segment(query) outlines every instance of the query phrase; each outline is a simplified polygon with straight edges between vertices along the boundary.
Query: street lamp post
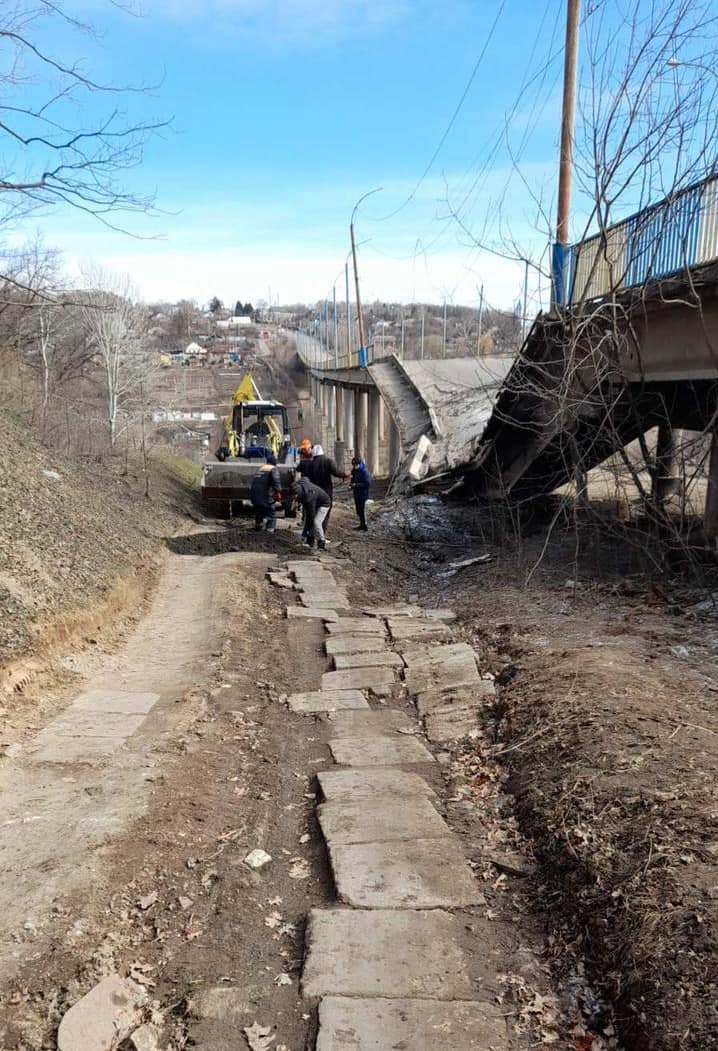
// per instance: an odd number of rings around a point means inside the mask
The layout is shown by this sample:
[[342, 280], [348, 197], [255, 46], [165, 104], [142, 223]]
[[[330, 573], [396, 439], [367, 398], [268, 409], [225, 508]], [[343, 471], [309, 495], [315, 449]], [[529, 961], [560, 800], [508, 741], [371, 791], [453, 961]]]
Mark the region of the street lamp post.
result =
[[355, 217], [360, 204], [368, 197], [375, 193], [380, 192], [382, 188], [380, 187], [366, 193], [358, 200], [353, 209], [350, 224], [350, 233], [355, 283], [356, 305], [358, 319], [360, 348], [359, 352], [360, 358], [359, 364], [365, 368], [367, 362], [366, 357], [367, 353], [365, 343], [364, 327], [361, 304], [359, 279], [357, 263], [356, 246], [354, 228]]

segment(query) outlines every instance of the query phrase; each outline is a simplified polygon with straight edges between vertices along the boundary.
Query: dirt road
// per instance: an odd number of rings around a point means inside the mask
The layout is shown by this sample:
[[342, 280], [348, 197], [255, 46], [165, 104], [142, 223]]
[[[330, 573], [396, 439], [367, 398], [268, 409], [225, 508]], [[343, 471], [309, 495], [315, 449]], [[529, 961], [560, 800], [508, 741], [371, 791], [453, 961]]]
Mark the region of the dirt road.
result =
[[[327, 719], [296, 716], [285, 707], [288, 693], [315, 690], [328, 667], [321, 620], [286, 618], [287, 591], [269, 585], [266, 571], [304, 552], [288, 529], [276, 537], [255, 534], [241, 521], [230, 529], [176, 539], [151, 610], [117, 654], [95, 658], [91, 672], [76, 690], [44, 701], [48, 724], [0, 767], [0, 1050], [52, 1049], [63, 1013], [109, 972], [130, 976], [149, 992], [147, 1015], [158, 1026], [162, 1051], [188, 1047], [232, 1051], [247, 1045], [245, 1027], [267, 1027], [273, 1049], [314, 1048], [317, 1002], [301, 995], [305, 927], [310, 910], [336, 907], [336, 893], [317, 819], [317, 773], [332, 767]], [[536, 867], [543, 834], [537, 789], [547, 809], [564, 753], [550, 756], [543, 783], [522, 762], [531, 742], [548, 740], [543, 723], [528, 723], [542, 712], [518, 663], [542, 673], [552, 663], [563, 691], [567, 675], [549, 637], [569, 649], [562, 599], [538, 629], [531, 619], [532, 606], [504, 581], [496, 595], [477, 579], [474, 588], [462, 584], [455, 636], [476, 646], [484, 672], [493, 672], [505, 686], [499, 708], [488, 707], [479, 738], [438, 749], [432, 783], [441, 813], [470, 863], [485, 904], [458, 912], [465, 929], [463, 950], [479, 965], [486, 955], [486, 929], [490, 930], [494, 997], [507, 1021], [511, 1051], [548, 1044], [573, 1051], [618, 1049], [614, 1017], [588, 981], [580, 941], [571, 933], [569, 906]], [[453, 588], [444, 568], [452, 553], [400, 542], [393, 536], [362, 538], [349, 532], [349, 513], [336, 510], [332, 554], [324, 560], [355, 607], [404, 600], [446, 606]], [[119, 719], [114, 707], [146, 705], [136, 725]], [[273, 859], [257, 872], [244, 861], [257, 848]], [[526, 776], [516, 803], [511, 794], [517, 759]], [[576, 642], [586, 638], [588, 612], [576, 624]], [[549, 699], [552, 680], [537, 679]], [[596, 619], [590, 639], [600, 643]]]

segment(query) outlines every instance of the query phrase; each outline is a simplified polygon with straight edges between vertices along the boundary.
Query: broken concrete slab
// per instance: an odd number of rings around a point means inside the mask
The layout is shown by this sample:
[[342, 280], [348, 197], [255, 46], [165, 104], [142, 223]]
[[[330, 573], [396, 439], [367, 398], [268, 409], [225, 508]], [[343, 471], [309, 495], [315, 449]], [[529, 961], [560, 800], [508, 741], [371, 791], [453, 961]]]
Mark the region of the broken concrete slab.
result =
[[293, 694], [288, 697], [288, 705], [292, 711], [303, 714], [326, 713], [349, 709], [369, 709], [369, 705], [363, 693], [357, 689], [346, 689], [344, 690], [325, 690]]
[[417, 999], [355, 998], [328, 996], [321, 1001], [319, 1009], [319, 1029], [315, 1051], [383, 1051], [388, 1048], [405, 1048], [409, 1051], [418, 1051], [441, 1046], [457, 1051], [508, 1051], [509, 1045], [505, 1013], [496, 1004], [461, 1001], [446, 1002], [433, 999], [421, 1000]]
[[187, 1005], [189, 1015], [194, 1018], [229, 1021], [243, 1021], [252, 1009], [252, 1005], [244, 987], [210, 987], [192, 993]]
[[294, 589], [294, 583], [290, 576], [286, 573], [268, 571], [267, 575], [268, 579], [273, 585], [283, 589]]
[[103, 980], [67, 1011], [60, 1023], [57, 1037], [58, 1051], [112, 1051], [142, 1023], [141, 1010], [148, 998], [144, 989], [136, 983], [113, 973]]
[[295, 606], [291, 606], [286, 608], [286, 615], [288, 619], [299, 618], [303, 619], [312, 618], [320, 619], [326, 622], [335, 621], [339, 619], [339, 615], [336, 610], [326, 608]]
[[436, 709], [443, 709], [451, 707], [479, 707], [483, 701], [493, 699], [495, 695], [495, 688], [492, 681], [481, 679], [467, 686], [437, 688], [419, 693], [415, 698], [416, 707], [420, 716], [425, 716], [430, 712]]
[[420, 741], [411, 736], [397, 735], [396, 738], [386, 737], [364, 738], [360, 737], [336, 739], [328, 743], [336, 764], [356, 767], [385, 766], [393, 766], [435, 762], [434, 757]]
[[332, 590], [338, 587], [333, 575], [329, 573], [324, 572], [305, 577], [301, 577], [297, 583], [297, 588], [301, 593], [316, 590]]
[[333, 655], [334, 669], [338, 671], [355, 668], [374, 667], [385, 667], [401, 669], [405, 666], [401, 656], [391, 651], [383, 651], [377, 652], [375, 647], [371, 652], [365, 651]]
[[396, 681], [396, 671], [390, 667], [360, 667], [340, 671], [326, 672], [321, 676], [321, 688], [325, 690], [366, 689], [378, 686], [391, 684]]
[[317, 776], [323, 797], [329, 802], [372, 802], [383, 806], [383, 799], [413, 801], [419, 798], [435, 798], [435, 793], [427, 781], [416, 773], [390, 768], [370, 768], [320, 771]]
[[327, 626], [328, 633], [333, 636], [344, 635], [355, 635], [368, 634], [384, 638], [387, 633], [385, 625], [382, 621], [370, 618], [346, 617], [342, 617], [336, 622]]
[[366, 801], [342, 802], [328, 802], [320, 805], [317, 812], [323, 835], [329, 846], [403, 841], [417, 839], [445, 838], [450, 834], [447, 825], [427, 797], [419, 797], [409, 806], [405, 800], [382, 799], [381, 805], [376, 807], [367, 806]]
[[452, 629], [439, 621], [429, 621], [410, 618], [389, 618], [388, 623], [390, 634], [395, 641], [414, 640], [429, 640], [433, 641], [453, 638]]
[[449, 608], [427, 608], [423, 610], [423, 616], [428, 620], [436, 620], [447, 624], [452, 623], [456, 620], [456, 612]]
[[160, 695], [156, 693], [142, 693], [124, 692], [113, 690], [93, 690], [82, 694], [72, 703], [71, 710], [105, 713], [114, 713], [132, 715], [142, 715], [147, 714], [159, 699]]
[[428, 713], [425, 718], [426, 733], [431, 742], [440, 743], [477, 736], [479, 732], [478, 713], [478, 705], [456, 705], [455, 707], [437, 708]]
[[393, 709], [387, 710], [363, 711], [353, 711], [339, 712], [327, 717], [327, 722], [330, 727], [334, 739], [345, 737], [392, 736], [399, 731], [411, 732], [416, 725], [404, 712]]
[[355, 997], [405, 997], [414, 999], [459, 1000], [473, 999], [474, 992], [461, 942], [462, 922], [443, 911], [311, 909], [307, 932], [308, 949], [302, 980], [303, 994], [309, 998], [332, 995]]
[[373, 652], [373, 653], [388, 652], [387, 640], [383, 637], [372, 634], [361, 634], [359, 635], [347, 635], [331, 636], [325, 640], [325, 648], [327, 655], [332, 656], [343, 654], [351, 654]]
[[356, 908], [382, 909], [387, 908], [457, 908], [481, 903], [484, 899], [456, 837], [446, 835], [442, 837], [422, 838], [403, 837], [406, 841], [355, 843], [343, 844], [331, 842], [329, 846], [335, 885], [340, 900]]
[[421, 616], [423, 612], [422, 608], [418, 605], [402, 603], [375, 607], [366, 607], [361, 610], [366, 615], [372, 617], [385, 619], [388, 617]]

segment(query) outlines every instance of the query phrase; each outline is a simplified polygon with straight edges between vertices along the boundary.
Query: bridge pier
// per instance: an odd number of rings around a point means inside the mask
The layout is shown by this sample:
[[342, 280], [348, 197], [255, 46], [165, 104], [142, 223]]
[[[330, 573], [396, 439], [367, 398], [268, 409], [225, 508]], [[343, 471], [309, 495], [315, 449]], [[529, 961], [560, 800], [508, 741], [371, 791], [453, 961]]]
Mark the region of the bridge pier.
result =
[[354, 450], [355, 456], [358, 452], [363, 458], [367, 455], [366, 451], [367, 447], [367, 394], [360, 390], [355, 390], [353, 399], [354, 401]]
[[388, 424], [388, 474], [391, 478], [396, 471], [399, 465], [401, 457], [401, 439], [399, 430], [391, 414], [387, 412]]
[[713, 431], [711, 446], [704, 515], [704, 531], [707, 538], [715, 544], [718, 534], [718, 431]]
[[380, 473], [379, 453], [380, 449], [381, 411], [382, 406], [380, 395], [373, 391], [367, 394], [367, 447], [366, 454], [368, 467], [371, 474], [377, 477]]
[[657, 509], [674, 492], [678, 483], [676, 472], [676, 448], [680, 439], [680, 432], [674, 430], [670, 422], [666, 421], [658, 425], [658, 430], [655, 457], [655, 469], [652, 486], [652, 500]]

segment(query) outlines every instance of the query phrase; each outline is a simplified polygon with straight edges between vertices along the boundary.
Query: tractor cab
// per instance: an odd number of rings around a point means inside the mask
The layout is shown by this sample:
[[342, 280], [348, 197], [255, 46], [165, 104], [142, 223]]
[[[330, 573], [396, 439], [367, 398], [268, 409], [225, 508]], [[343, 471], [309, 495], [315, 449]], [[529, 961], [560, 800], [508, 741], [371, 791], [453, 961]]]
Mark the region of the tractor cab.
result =
[[273, 454], [280, 464], [287, 462], [291, 449], [291, 439], [289, 431], [288, 416], [285, 406], [278, 402], [259, 400], [246, 400], [235, 403], [217, 455], [218, 460], [235, 459], [265, 461], [269, 454]]

